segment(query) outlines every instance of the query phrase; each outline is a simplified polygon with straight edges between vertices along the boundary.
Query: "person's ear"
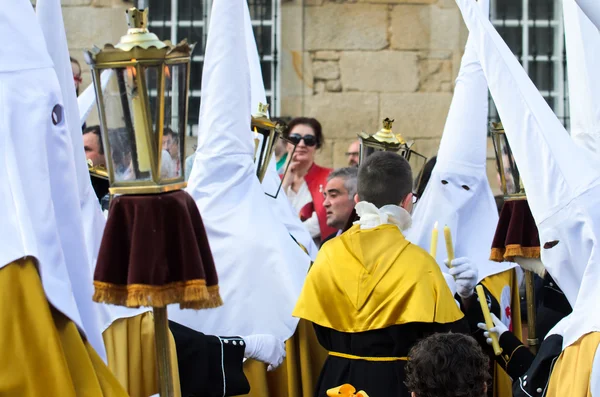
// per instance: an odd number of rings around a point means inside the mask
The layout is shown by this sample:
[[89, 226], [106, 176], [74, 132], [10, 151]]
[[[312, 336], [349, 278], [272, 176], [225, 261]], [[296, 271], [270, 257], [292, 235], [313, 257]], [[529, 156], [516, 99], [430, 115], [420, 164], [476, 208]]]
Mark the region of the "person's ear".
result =
[[356, 205], [360, 200], [358, 194], [355, 194], [354, 197], [354, 201]]
[[411, 397], [417, 397], [416, 393], [415, 392], [411, 392]]
[[487, 395], [488, 387], [488, 385], [486, 381], [484, 384], [484, 395]]
[[400, 206], [405, 209], [408, 210], [411, 208], [413, 200], [413, 193], [411, 192], [404, 198]]

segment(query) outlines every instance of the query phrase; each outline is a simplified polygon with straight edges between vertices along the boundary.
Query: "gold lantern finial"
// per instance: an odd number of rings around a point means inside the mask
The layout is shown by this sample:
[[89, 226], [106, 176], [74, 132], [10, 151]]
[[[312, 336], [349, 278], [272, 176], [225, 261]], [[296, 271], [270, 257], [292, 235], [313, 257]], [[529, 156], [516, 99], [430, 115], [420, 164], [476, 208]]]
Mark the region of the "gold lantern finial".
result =
[[268, 104], [264, 104], [259, 102], [258, 104], [258, 108], [257, 113], [254, 114], [253, 117], [258, 118], [268, 118], [269, 105]]
[[383, 129], [384, 131], [388, 131], [391, 133], [393, 122], [396, 120], [392, 119], [386, 118], [383, 121]]
[[126, 11], [126, 17], [128, 26], [130, 31], [133, 29], [140, 30], [145, 30], [147, 33], [148, 15], [147, 10], [138, 10], [135, 6]]
[[162, 41], [154, 34], [149, 32], [147, 28], [148, 24], [148, 14], [147, 10], [139, 10], [133, 6], [126, 11], [126, 16], [128, 27], [127, 35], [121, 37], [120, 42], [114, 47], [125, 51], [129, 51], [136, 46], [145, 49], [152, 47], [159, 49], [166, 47], [168, 43]]

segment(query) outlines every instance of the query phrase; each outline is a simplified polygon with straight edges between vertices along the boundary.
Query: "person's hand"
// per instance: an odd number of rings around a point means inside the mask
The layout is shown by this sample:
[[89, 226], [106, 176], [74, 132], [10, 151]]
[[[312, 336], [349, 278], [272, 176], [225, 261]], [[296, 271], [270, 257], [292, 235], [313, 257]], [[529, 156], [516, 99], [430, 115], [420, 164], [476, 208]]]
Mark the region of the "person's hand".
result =
[[477, 283], [478, 273], [478, 269], [471, 263], [469, 259], [465, 257], [453, 259], [449, 264], [447, 258], [444, 262], [446, 266], [450, 265], [452, 266], [449, 270], [449, 274], [453, 276], [456, 281], [456, 290], [459, 296], [464, 299], [468, 298], [473, 295], [475, 287]]
[[486, 342], [490, 345], [492, 344], [492, 340], [490, 336], [490, 332], [496, 333], [498, 335], [498, 339], [505, 332], [509, 330], [502, 321], [493, 313], [490, 313], [495, 327], [488, 329], [485, 323], [477, 323], [478, 328], [484, 330], [484, 335], [486, 338]]
[[282, 363], [286, 356], [285, 343], [271, 335], [261, 334], [256, 335], [251, 335], [243, 338], [246, 344], [245, 357], [257, 360], [269, 364], [267, 370], [272, 371], [279, 367]]
[[287, 170], [283, 179], [282, 186], [286, 189], [293, 185], [296, 178], [296, 175], [299, 162], [292, 157], [290, 152], [288, 152], [288, 158], [287, 160], [288, 164], [286, 164]]

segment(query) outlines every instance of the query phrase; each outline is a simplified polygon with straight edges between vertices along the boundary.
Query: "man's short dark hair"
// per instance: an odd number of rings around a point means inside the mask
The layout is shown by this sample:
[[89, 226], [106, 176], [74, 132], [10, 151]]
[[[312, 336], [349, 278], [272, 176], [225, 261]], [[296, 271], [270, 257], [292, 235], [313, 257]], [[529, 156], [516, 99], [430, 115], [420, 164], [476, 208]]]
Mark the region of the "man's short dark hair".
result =
[[486, 386], [491, 378], [489, 372], [489, 359], [475, 340], [468, 335], [451, 333], [438, 333], [425, 338], [412, 347], [406, 367], [406, 378], [405, 383], [410, 392], [414, 392], [417, 397], [486, 397]]
[[84, 128], [82, 136], [88, 133], [92, 133], [96, 135], [98, 139], [99, 145], [99, 153], [103, 155], [104, 154], [104, 150], [102, 138], [99, 125], [95, 125]]
[[407, 160], [398, 154], [393, 152], [378, 151], [367, 157], [361, 164], [358, 171], [358, 193], [360, 200], [369, 202], [380, 208], [386, 205], [399, 205], [412, 191], [412, 173], [410, 165]]

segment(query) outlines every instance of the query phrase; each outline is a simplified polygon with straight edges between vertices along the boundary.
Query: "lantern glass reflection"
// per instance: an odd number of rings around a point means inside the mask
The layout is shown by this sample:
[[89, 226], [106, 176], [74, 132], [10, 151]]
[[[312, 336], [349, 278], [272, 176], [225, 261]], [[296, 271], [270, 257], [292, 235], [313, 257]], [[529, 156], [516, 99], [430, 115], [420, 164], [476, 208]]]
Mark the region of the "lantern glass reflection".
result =
[[522, 181], [506, 135], [501, 123], [493, 123], [491, 129], [493, 141], [497, 164], [497, 168], [499, 180], [504, 196], [506, 200], [525, 199], [525, 192]]

